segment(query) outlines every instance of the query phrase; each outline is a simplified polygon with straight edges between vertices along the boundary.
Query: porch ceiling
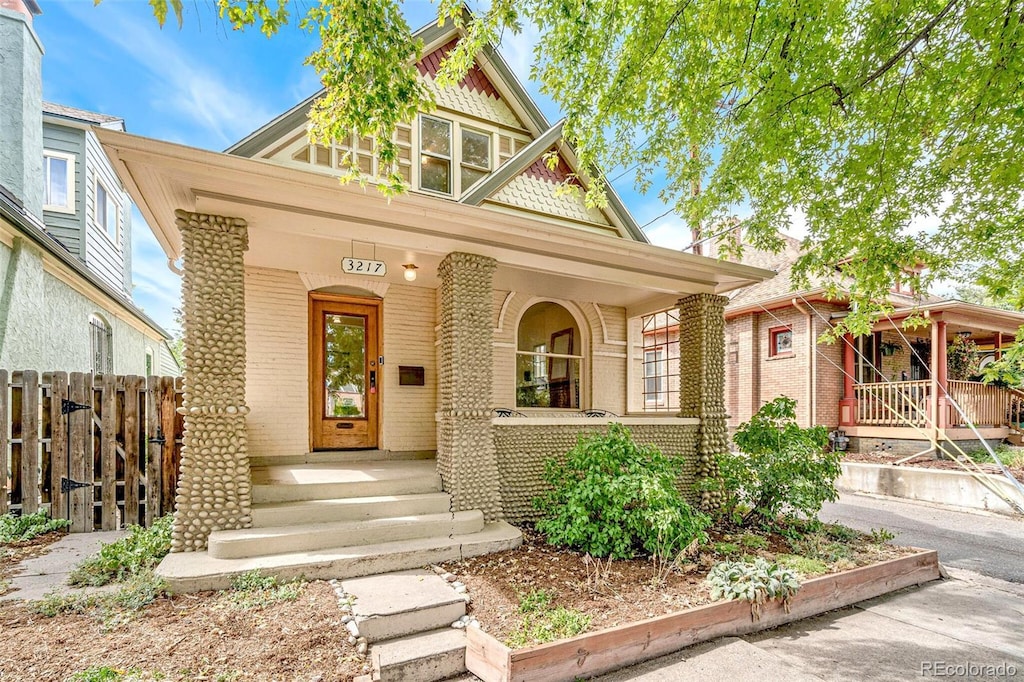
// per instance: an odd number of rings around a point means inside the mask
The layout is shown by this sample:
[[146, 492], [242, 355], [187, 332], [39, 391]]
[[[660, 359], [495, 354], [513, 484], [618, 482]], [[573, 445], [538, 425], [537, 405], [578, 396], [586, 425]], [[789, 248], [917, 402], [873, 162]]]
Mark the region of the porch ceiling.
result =
[[494, 281], [498, 288], [627, 306], [633, 315], [666, 307], [682, 294], [723, 293], [767, 279], [773, 272], [557, 225], [410, 193], [388, 201], [371, 187], [341, 186], [333, 176], [106, 130], [95, 132], [170, 260], [180, 257], [181, 241], [174, 219], [174, 209], [239, 217], [249, 222], [250, 248], [246, 261], [252, 265], [326, 274], [339, 274], [342, 257], [376, 258], [389, 264], [388, 280], [402, 281], [402, 263], [419, 266], [417, 285], [436, 286], [436, 265], [448, 252], [465, 251], [495, 258], [500, 265]]

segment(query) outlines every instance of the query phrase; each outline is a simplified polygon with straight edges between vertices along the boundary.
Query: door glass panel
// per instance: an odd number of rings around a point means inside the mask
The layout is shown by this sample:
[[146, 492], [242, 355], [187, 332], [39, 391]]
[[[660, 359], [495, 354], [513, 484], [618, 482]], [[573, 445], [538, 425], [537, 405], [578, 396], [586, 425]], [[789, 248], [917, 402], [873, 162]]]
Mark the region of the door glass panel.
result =
[[327, 313], [324, 317], [323, 331], [324, 339], [325, 417], [365, 417], [366, 393], [365, 388], [366, 366], [366, 321], [364, 317], [333, 314]]

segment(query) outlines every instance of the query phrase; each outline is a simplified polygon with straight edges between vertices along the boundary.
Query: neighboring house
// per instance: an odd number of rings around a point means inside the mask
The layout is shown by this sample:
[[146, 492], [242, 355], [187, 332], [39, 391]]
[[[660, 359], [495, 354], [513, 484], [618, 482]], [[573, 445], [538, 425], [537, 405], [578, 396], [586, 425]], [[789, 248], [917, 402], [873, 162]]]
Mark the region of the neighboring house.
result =
[[93, 131], [93, 125], [124, 131], [123, 120], [41, 101], [41, 66], [42, 48], [32, 28], [32, 16], [39, 8], [29, 0], [4, 0], [0, 5], [0, 136], [4, 159], [0, 171], [0, 368], [10, 370], [67, 371], [145, 375], [180, 374], [167, 343], [169, 335], [133, 304], [131, 297], [131, 201], [111, 167]]
[[[419, 115], [396, 133], [410, 193], [388, 200], [372, 188], [338, 184], [338, 158], [352, 154], [371, 180], [376, 171], [372, 139], [346, 139], [329, 146], [311, 145], [307, 137], [308, 99], [221, 154], [98, 128], [97, 134], [170, 259], [183, 258], [187, 427], [173, 544], [174, 552], [207, 550], [213, 555], [199, 561], [174, 553], [161, 570], [181, 588], [197, 587], [185, 577], [245, 571], [255, 556], [291, 551], [261, 565], [308, 575], [380, 570], [378, 565], [342, 566], [360, 552], [340, 550], [342, 531], [320, 539], [317, 563], [298, 553], [316, 530], [275, 526], [291, 485], [340, 474], [379, 482], [394, 475], [387, 460], [416, 455], [434, 458], [451, 512], [479, 514], [490, 525], [469, 535], [449, 528], [404, 561], [415, 566], [457, 541], [462, 554], [500, 549], [518, 540], [519, 533], [503, 523], [536, 517], [530, 500], [542, 489], [543, 463], [614, 418], [684, 462], [687, 498], [708, 505], [712, 498], [688, 484], [711, 472], [702, 456], [725, 447], [725, 415], [722, 403], [723, 293], [769, 277], [769, 272], [650, 245], [613, 192], [605, 209], [587, 209], [580, 194], [559, 189], [589, 183], [558, 124], [546, 120], [496, 51], [488, 48], [461, 84], [437, 93], [438, 109]], [[679, 321], [683, 348], [673, 362], [684, 404], [672, 414], [643, 415], [642, 318], [668, 311]], [[426, 48], [418, 69], [429, 86], [439, 59], [459, 36], [455, 27], [430, 25], [417, 33]], [[331, 503], [295, 507], [291, 522], [327, 519]], [[362, 448], [362, 463], [344, 463], [346, 457], [315, 452]], [[347, 529], [358, 545], [379, 541], [377, 533]], [[226, 551], [224, 542], [261, 538], [252, 549]], [[580, 419], [585, 410], [602, 411], [603, 419]], [[553, 170], [543, 159], [550, 151], [559, 157]], [[395, 550], [376, 546], [362, 550], [373, 555]], [[317, 495], [340, 495], [325, 485]], [[433, 472], [417, 481], [429, 486]]]
[[[895, 310], [889, 317], [878, 322], [870, 335], [825, 344], [818, 341], [849, 309], [847, 299], [827, 300], [825, 288], [814, 283], [803, 289], [796, 289], [792, 269], [800, 253], [799, 241], [785, 236], [785, 249], [776, 255], [746, 248], [743, 262], [778, 271], [775, 278], [734, 293], [726, 309], [726, 400], [730, 430], [747, 420], [766, 402], [782, 394], [797, 400], [800, 425], [821, 425], [846, 432], [850, 451], [890, 450], [908, 455], [933, 449], [934, 442], [977, 440], [967, 421], [974, 424], [985, 439], [997, 442], [1010, 435], [1009, 411], [1013, 393], [975, 381], [953, 381], [947, 377], [946, 349], [958, 334], [977, 343], [983, 364], [999, 357], [1002, 350], [1013, 343], [1016, 330], [1024, 323], [1024, 314], [916, 293], [897, 283], [888, 297]], [[913, 314], [924, 314], [933, 324], [905, 331], [901, 323]], [[963, 410], [957, 410], [946, 394]]]

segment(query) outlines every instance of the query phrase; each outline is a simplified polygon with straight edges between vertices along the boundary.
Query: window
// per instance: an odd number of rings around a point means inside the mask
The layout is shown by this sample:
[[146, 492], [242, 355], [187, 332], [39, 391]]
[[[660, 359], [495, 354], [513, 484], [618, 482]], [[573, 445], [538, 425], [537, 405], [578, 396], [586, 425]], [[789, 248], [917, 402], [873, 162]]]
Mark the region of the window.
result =
[[452, 194], [451, 173], [451, 134], [452, 126], [451, 122], [422, 115], [420, 129], [420, 151], [421, 155], [420, 188], [446, 194]]
[[491, 138], [488, 134], [462, 127], [461, 136], [461, 188], [464, 192], [490, 172], [490, 156]]
[[113, 243], [119, 245], [119, 209], [112, 195], [103, 184], [97, 181], [95, 188], [95, 210], [96, 214], [95, 221], [98, 226], [103, 229]]
[[578, 325], [572, 315], [561, 305], [551, 302], [541, 302], [530, 307], [524, 314], [519, 324], [518, 332], [516, 372], [516, 407], [535, 407], [580, 409], [580, 387], [582, 364], [582, 339]]
[[153, 376], [155, 374], [154, 369], [154, 352], [151, 348], [147, 347], [145, 351], [145, 377]]
[[769, 330], [769, 357], [781, 357], [793, 355], [793, 348], [792, 344], [793, 338], [793, 333], [791, 328], [787, 327], [776, 327]]
[[679, 355], [680, 351], [679, 338], [679, 316], [677, 308], [641, 318], [643, 359], [642, 367], [643, 403], [643, 411], [669, 411], [678, 410], [679, 402]]
[[113, 369], [112, 331], [110, 326], [104, 319], [97, 315], [93, 315], [89, 317], [91, 357], [91, 371], [98, 374], [111, 373]]
[[43, 158], [44, 186], [44, 210], [74, 213], [74, 156], [57, 152], [46, 151]]
[[[419, 189], [455, 196], [462, 194], [491, 172], [492, 146], [492, 137], [490, 133], [462, 126], [459, 122], [421, 115], [420, 120], [420, 158]], [[458, 173], [453, 172], [454, 160], [458, 161]]]

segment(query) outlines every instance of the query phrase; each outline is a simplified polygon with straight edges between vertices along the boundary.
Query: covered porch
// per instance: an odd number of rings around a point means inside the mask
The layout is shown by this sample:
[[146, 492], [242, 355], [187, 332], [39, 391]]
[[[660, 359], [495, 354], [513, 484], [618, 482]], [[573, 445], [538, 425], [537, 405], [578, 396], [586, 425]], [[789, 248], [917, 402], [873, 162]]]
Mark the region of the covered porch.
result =
[[855, 338], [846, 335], [843, 344], [843, 396], [840, 402], [840, 427], [852, 440], [851, 445], [869, 446], [886, 441], [907, 441], [906, 447], [922, 449], [914, 441], [929, 441], [932, 447], [943, 441], [975, 441], [979, 438], [996, 443], [1020, 431], [1021, 392], [984, 384], [977, 375], [950, 377], [949, 349], [955, 342], [969, 340], [976, 346], [975, 361], [982, 366], [1000, 358], [1003, 350], [1013, 343], [1016, 331], [1024, 322], [1024, 314], [955, 301], [944, 301], [918, 309], [930, 324], [913, 330], [903, 330], [902, 324], [914, 311], [907, 309], [895, 311], [889, 318], [878, 323], [870, 336]]
[[[476, 535], [480, 552], [505, 548], [515, 538], [501, 529], [526, 517], [529, 500], [537, 493], [544, 459], [564, 453], [580, 433], [601, 430], [611, 420], [623, 420], [688, 466], [687, 492], [696, 478], [714, 475], [711, 455], [725, 449], [723, 293], [772, 276], [769, 271], [707, 259], [529, 216], [415, 195], [386, 200], [371, 189], [339, 185], [335, 177], [103, 130], [100, 138], [172, 262], [182, 257], [186, 350], [185, 443], [173, 537], [173, 553], [203, 552], [219, 576], [244, 570], [261, 557], [218, 558], [224, 540], [265, 553], [279, 541], [295, 558], [263, 562], [283, 571], [379, 571], [380, 563], [347, 560], [354, 547], [320, 547], [324, 533], [270, 525], [267, 505], [295, 504], [291, 518], [316, 523], [327, 509], [388, 509], [378, 501], [341, 502], [328, 486], [287, 490], [305, 499], [274, 500], [280, 481], [266, 472], [301, 478], [306, 470], [347, 469], [368, 480], [389, 461], [425, 461], [436, 472], [437, 486], [421, 475], [411, 476], [430, 490], [383, 489], [386, 497], [448, 498], [435, 543], [417, 535], [418, 549], [402, 556], [416, 566], [470, 546], [468, 535]], [[677, 309], [681, 339], [679, 411], [662, 416], [633, 417], [628, 385], [641, 383], [643, 355], [635, 336], [642, 315]], [[357, 330], [360, 363], [346, 381], [330, 381], [340, 327]], [[386, 551], [370, 542], [397, 521], [381, 516], [366, 527], [337, 529], [329, 537], [350, 536], [365, 557]], [[469, 513], [484, 527], [471, 533], [451, 527]], [[582, 410], [598, 410], [603, 419], [579, 418]], [[499, 417], [497, 408], [516, 410], [522, 417]], [[315, 546], [319, 563], [311, 567], [308, 554]], [[707, 495], [692, 500], [706, 506], [715, 502]], [[321, 439], [339, 433], [358, 440]], [[349, 265], [374, 264], [372, 273]]]

